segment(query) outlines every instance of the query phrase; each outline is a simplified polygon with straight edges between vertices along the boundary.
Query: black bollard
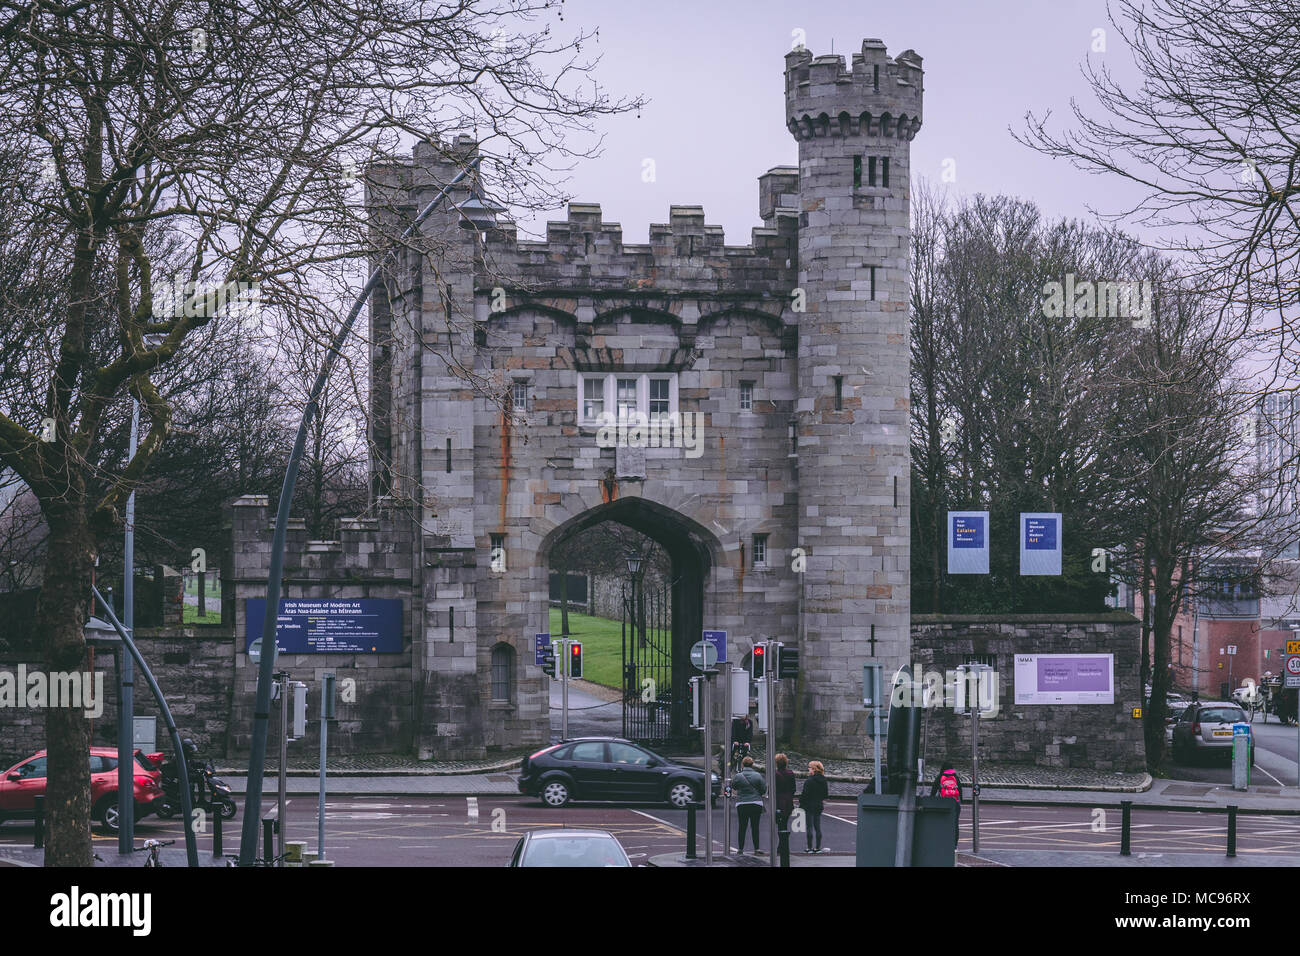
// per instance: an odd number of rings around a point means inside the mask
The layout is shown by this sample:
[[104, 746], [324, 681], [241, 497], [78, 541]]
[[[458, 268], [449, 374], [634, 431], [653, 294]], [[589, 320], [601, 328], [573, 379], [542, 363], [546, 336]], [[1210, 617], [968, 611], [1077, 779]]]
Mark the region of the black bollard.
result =
[[270, 866], [274, 865], [273, 861], [275, 856], [275, 846], [274, 835], [279, 821], [272, 818], [263, 818], [264, 844], [264, 865]]
[[45, 822], [44, 809], [45, 797], [41, 795], [34, 796], [34, 848], [42, 849], [44, 844], [44, 830]]
[[223, 830], [222, 817], [220, 805], [217, 805], [214, 815], [213, 828], [212, 857], [219, 857], [223, 855]]
[[690, 804], [687, 809], [687, 838], [686, 859], [693, 860], [697, 858], [696, 849], [696, 820], [697, 804]]
[[1234, 805], [1228, 805], [1228, 817], [1227, 849], [1226, 856], [1231, 858], [1236, 856], [1236, 814], [1238, 808]]
[[789, 818], [786, 814], [783, 819], [779, 821], [778, 828], [778, 842], [779, 863], [780, 867], [789, 867], [789, 839], [790, 835], [789, 822]]
[[1132, 800], [1121, 801], [1122, 815], [1122, 826], [1120, 855], [1125, 856], [1131, 855], [1130, 850], [1130, 835]]

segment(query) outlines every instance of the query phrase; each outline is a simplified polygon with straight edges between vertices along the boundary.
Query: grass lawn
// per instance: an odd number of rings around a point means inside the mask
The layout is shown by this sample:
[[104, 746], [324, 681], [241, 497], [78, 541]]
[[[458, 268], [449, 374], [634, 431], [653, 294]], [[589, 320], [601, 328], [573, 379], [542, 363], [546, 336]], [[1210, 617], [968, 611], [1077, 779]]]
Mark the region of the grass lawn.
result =
[[[205, 576], [205, 589], [210, 600], [214, 596], [219, 602], [221, 595], [221, 586], [220, 577], [209, 571]], [[187, 574], [185, 580], [185, 594], [198, 596], [198, 574]]]
[[206, 614], [202, 616], [199, 615], [197, 605], [184, 604], [183, 609], [183, 624], [221, 624], [220, 599], [218, 595], [215, 602], [215, 611], [213, 600], [209, 599]]
[[[622, 691], [622, 625], [620, 621], [571, 612], [569, 614], [570, 636], [583, 643], [584, 679]], [[561, 635], [561, 618], [558, 608], [550, 608], [550, 630], [553, 640]]]

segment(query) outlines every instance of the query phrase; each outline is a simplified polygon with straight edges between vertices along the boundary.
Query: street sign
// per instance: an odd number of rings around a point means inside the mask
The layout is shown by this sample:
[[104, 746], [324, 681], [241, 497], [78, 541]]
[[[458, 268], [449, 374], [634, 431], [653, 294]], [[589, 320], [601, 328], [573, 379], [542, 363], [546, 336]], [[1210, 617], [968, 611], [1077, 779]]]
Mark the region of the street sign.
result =
[[1287, 655], [1300, 655], [1300, 640], [1286, 640], [1286, 649], [1285, 651]]
[[1227, 645], [1227, 654], [1230, 656], [1235, 656], [1237, 653], [1237, 645]]
[[1288, 655], [1285, 662], [1284, 687], [1288, 689], [1300, 688], [1300, 655]]
[[712, 643], [717, 651], [717, 663], [728, 663], [727, 648], [727, 632], [723, 630], [703, 630], [703, 639]]
[[718, 654], [716, 646], [710, 641], [702, 640], [693, 645], [690, 652], [690, 659], [693, 666], [698, 670], [705, 670], [714, 666], [718, 660]]
[[542, 665], [551, 645], [551, 636], [549, 632], [535, 634], [535, 662], [538, 667]]

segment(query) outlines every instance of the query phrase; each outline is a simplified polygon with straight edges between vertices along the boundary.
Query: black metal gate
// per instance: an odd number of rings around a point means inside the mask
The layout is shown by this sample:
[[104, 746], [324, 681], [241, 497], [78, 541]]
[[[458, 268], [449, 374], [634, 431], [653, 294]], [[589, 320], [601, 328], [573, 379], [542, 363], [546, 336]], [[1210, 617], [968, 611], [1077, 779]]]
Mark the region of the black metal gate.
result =
[[675, 639], [673, 613], [675, 581], [646, 591], [639, 583], [623, 584], [622, 657], [624, 691], [623, 734], [625, 738], [651, 744], [664, 744], [682, 733], [687, 721], [685, 694], [676, 693], [673, 668]]

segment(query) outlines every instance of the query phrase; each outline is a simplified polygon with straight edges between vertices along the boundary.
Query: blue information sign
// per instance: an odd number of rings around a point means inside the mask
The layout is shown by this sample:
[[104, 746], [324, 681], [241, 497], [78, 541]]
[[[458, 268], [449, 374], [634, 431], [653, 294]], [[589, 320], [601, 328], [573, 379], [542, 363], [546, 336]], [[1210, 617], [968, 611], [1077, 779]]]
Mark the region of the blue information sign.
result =
[[549, 632], [535, 634], [535, 664], [541, 667], [544, 663], [543, 657], [549, 650], [551, 646], [551, 636]]
[[1061, 527], [1062, 517], [1060, 513], [1020, 513], [1020, 562], [1022, 575], [1060, 575], [1062, 563], [1062, 542]]
[[[276, 644], [280, 654], [347, 653], [401, 653], [403, 648], [402, 601], [397, 599], [283, 599], [281, 603], [276, 628]], [[245, 599], [246, 629], [245, 651], [253, 641], [262, 638], [265, 613], [265, 598]]]
[[727, 663], [727, 632], [719, 630], [703, 630], [703, 640], [708, 641], [713, 644], [717, 651], [717, 663]]
[[989, 574], [989, 512], [949, 511], [948, 516], [948, 574]]

